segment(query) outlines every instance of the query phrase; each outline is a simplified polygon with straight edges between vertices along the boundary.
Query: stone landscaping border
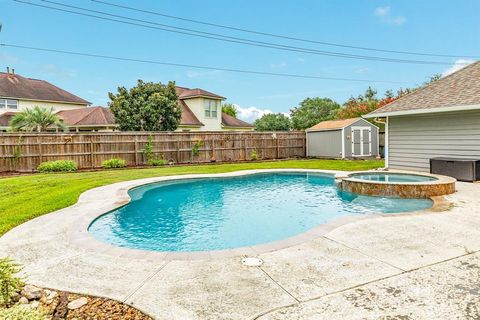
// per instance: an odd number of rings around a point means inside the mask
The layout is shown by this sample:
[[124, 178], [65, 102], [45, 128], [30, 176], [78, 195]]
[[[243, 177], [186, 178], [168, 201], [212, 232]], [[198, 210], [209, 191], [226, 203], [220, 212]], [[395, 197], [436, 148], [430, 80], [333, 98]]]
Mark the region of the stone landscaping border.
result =
[[296, 245], [322, 236], [336, 228], [351, 222], [368, 219], [424, 214], [443, 211], [449, 208], [450, 204], [444, 197], [430, 197], [435, 202], [430, 209], [394, 214], [379, 214], [348, 216], [340, 217], [324, 224], [319, 225], [305, 232], [292, 237], [268, 243], [231, 249], [206, 251], [186, 252], [173, 252], [149, 251], [119, 247], [114, 246], [97, 240], [88, 232], [88, 228], [93, 221], [100, 216], [105, 214], [126, 204], [130, 201], [129, 190], [142, 185], [167, 181], [212, 178], [233, 177], [263, 173], [282, 172], [306, 172], [329, 175], [338, 179], [354, 172], [335, 171], [331, 170], [297, 169], [263, 169], [261, 170], [248, 170], [217, 174], [197, 174], [168, 176], [126, 181], [92, 189], [82, 193], [77, 204], [71, 207], [84, 212], [81, 218], [72, 222], [69, 231], [69, 244], [84, 250], [91, 251], [117, 257], [124, 257], [157, 261], [186, 260], [203, 260], [216, 259], [237, 256], [250, 256], [281, 249]]

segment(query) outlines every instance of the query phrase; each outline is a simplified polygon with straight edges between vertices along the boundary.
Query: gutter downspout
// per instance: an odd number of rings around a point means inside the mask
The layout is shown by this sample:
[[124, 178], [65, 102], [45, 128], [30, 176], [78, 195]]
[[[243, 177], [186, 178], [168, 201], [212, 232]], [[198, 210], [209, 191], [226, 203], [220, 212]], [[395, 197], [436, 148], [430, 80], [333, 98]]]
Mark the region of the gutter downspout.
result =
[[388, 169], [389, 167], [389, 117], [386, 117], [385, 128], [385, 145], [384, 149], [385, 159], [385, 169]]
[[387, 116], [385, 120], [385, 121], [380, 120], [380, 118], [375, 118], [373, 122], [385, 124], [385, 144], [384, 149], [385, 165], [385, 169], [388, 169], [389, 167], [389, 155], [388, 151], [389, 147], [389, 117]]

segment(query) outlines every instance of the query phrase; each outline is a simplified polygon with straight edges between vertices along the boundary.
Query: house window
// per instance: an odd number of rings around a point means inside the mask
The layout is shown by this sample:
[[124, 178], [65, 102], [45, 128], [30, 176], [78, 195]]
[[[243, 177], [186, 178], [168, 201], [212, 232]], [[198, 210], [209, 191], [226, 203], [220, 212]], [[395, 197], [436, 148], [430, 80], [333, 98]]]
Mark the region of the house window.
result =
[[205, 113], [205, 117], [210, 118], [216, 118], [218, 113], [219, 101], [215, 100], [205, 99], [204, 102]]
[[0, 109], [17, 109], [18, 107], [18, 100], [5, 99], [1, 99], [0, 97]]

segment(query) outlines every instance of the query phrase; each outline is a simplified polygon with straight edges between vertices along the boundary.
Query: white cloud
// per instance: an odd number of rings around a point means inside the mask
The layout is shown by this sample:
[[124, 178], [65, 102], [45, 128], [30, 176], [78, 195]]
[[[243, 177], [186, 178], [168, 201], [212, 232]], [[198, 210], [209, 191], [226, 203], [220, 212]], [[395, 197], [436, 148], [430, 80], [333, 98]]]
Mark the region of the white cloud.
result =
[[261, 117], [266, 114], [272, 113], [274, 112], [268, 109], [261, 109], [251, 106], [253, 107], [246, 107], [244, 108], [237, 105], [234, 106], [237, 108], [238, 114], [237, 113], [238, 118], [247, 122], [252, 123], [257, 119]]
[[406, 18], [403, 16], [399, 16], [390, 20], [390, 23], [396, 25], [401, 25], [405, 23], [406, 22]]
[[442, 77], [444, 77], [457, 71], [474, 62], [475, 62], [475, 60], [467, 59], [457, 59], [452, 66], [448, 68], [442, 72]]
[[287, 65], [287, 63], [286, 62], [282, 62], [280, 63], [271, 63], [270, 66], [271, 69], [281, 69], [286, 67]]
[[[257, 119], [262, 117], [263, 115], [267, 114], [276, 113], [271, 110], [267, 109], [262, 109], [255, 107], [242, 107], [236, 104], [234, 104], [237, 109], [237, 116], [238, 118], [247, 122], [252, 123]], [[288, 117], [290, 116], [289, 113], [281, 112], [279, 113], [281, 113]]]
[[367, 67], [358, 67], [354, 69], [354, 72], [358, 74], [364, 74], [369, 72], [371, 70]]
[[384, 7], [377, 7], [374, 12], [375, 15], [378, 16], [383, 17], [381, 16], [386, 16], [390, 14], [391, 8], [388, 6]]
[[392, 11], [390, 6], [387, 6], [383, 7], [377, 7], [374, 11], [374, 15], [378, 17], [382, 22], [393, 25], [397, 25], [398, 26], [403, 24], [407, 21], [406, 17], [402, 16], [401, 15], [397, 16], [392, 15]]

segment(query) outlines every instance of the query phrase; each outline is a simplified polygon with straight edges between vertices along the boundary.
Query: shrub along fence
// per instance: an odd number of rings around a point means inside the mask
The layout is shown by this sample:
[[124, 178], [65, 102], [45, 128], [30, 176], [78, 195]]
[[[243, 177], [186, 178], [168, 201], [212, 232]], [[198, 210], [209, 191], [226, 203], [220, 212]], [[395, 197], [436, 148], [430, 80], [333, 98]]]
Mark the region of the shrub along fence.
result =
[[79, 169], [100, 168], [104, 160], [115, 158], [125, 159], [128, 166], [142, 166], [147, 164], [145, 148], [150, 139], [153, 157], [158, 158], [163, 157], [168, 163], [182, 163], [230, 162], [260, 159], [275, 159], [305, 157], [305, 132], [113, 132], [111, 133], [57, 133], [53, 134], [31, 133], [8, 133], [0, 134], [0, 172], [15, 171], [22, 172], [35, 171], [38, 165], [43, 162], [63, 159], [76, 161]]

